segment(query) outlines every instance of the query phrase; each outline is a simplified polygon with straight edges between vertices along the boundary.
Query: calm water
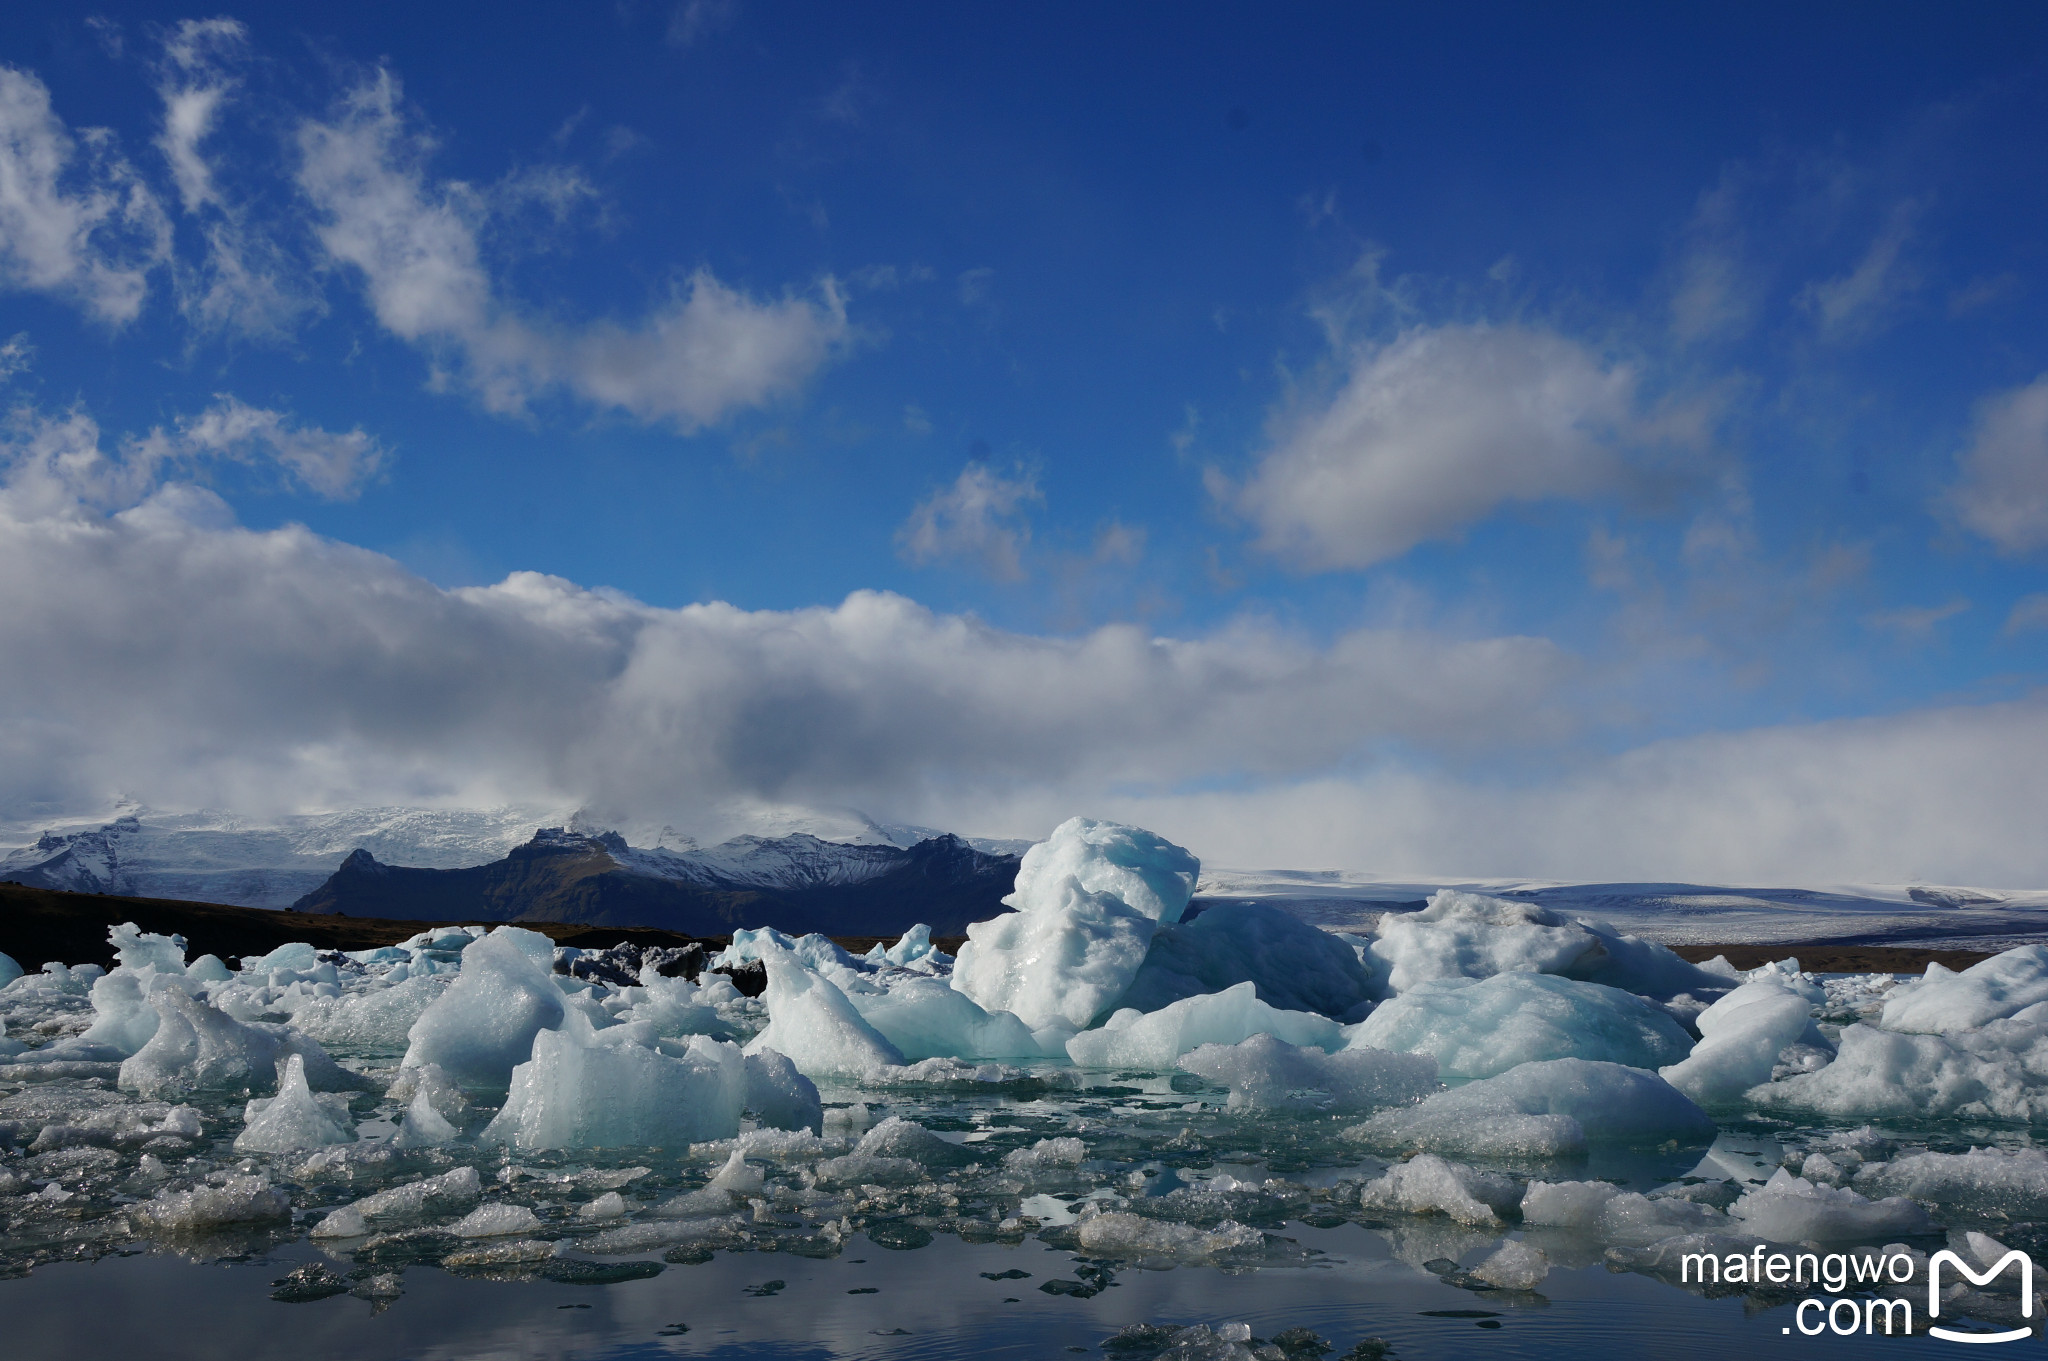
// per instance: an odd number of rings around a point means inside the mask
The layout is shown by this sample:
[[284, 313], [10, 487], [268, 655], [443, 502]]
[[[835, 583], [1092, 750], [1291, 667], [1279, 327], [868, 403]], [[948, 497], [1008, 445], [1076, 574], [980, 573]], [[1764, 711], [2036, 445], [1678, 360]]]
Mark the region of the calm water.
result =
[[[96, 1356], [165, 1358], [290, 1357], [297, 1361], [435, 1358], [827, 1357], [832, 1358], [1047, 1357], [1101, 1352], [1103, 1339], [1127, 1323], [1248, 1323], [1259, 1337], [1296, 1325], [1312, 1328], [1342, 1353], [1367, 1334], [1385, 1337], [1402, 1358], [1575, 1356], [1616, 1349], [1629, 1356], [1855, 1356], [1955, 1348], [1939, 1340], [1787, 1336], [1791, 1308], [1760, 1309], [1738, 1298], [1712, 1300], [1596, 1265], [1554, 1270], [1536, 1297], [1457, 1290], [1394, 1258], [1387, 1235], [1353, 1224], [1322, 1231], [1296, 1222], [1285, 1234], [1323, 1255], [1301, 1269], [1114, 1269], [1114, 1282], [1091, 1299], [1048, 1294], [1038, 1288], [1048, 1280], [1075, 1279], [1080, 1258], [1030, 1239], [1019, 1246], [967, 1243], [946, 1236], [914, 1251], [892, 1251], [856, 1236], [837, 1260], [813, 1260], [777, 1253], [721, 1253], [698, 1265], [669, 1265], [652, 1278], [607, 1285], [468, 1279], [426, 1266], [403, 1271], [403, 1295], [382, 1306], [347, 1295], [291, 1305], [270, 1299], [274, 1281], [311, 1261], [349, 1270], [301, 1241], [242, 1262], [197, 1265], [161, 1252], [45, 1266], [0, 1286], [8, 1356], [23, 1361]], [[1031, 1273], [1023, 1279], [984, 1277], [1014, 1270]], [[1430, 1313], [1477, 1310], [1486, 1319]]]

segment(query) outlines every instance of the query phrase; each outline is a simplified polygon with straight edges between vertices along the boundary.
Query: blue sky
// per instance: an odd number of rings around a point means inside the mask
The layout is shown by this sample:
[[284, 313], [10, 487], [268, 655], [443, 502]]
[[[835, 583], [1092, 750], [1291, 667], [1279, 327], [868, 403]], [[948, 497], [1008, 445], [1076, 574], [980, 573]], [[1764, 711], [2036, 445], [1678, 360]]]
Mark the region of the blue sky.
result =
[[[1520, 6], [835, 7], [684, 1], [522, 13], [462, 6], [11, 8], [0, 19], [0, 321], [16, 606], [0, 626], [36, 647], [0, 720], [13, 810], [57, 811], [124, 794], [166, 805], [571, 798], [636, 814], [723, 798], [845, 803], [983, 832], [1033, 834], [1062, 809], [1151, 818], [1232, 858], [1496, 873], [1975, 878], [2048, 874], [2024, 835], [2048, 662], [2048, 226], [2046, 18], [2027, 6], [1573, 7], [1565, 17]], [[104, 598], [128, 599], [150, 627], [92, 622]]]

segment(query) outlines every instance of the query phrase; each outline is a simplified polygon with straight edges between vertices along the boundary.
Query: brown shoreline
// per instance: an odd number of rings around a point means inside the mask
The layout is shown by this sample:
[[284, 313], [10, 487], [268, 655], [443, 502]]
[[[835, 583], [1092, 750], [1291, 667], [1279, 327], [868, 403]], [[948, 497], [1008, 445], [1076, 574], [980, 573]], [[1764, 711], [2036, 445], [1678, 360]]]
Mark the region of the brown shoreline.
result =
[[1952, 949], [1927, 949], [1904, 946], [1870, 946], [1809, 942], [1759, 945], [1686, 945], [1670, 947], [1683, 958], [1700, 963], [1721, 955], [1734, 967], [1747, 970], [1779, 959], [1796, 958], [1804, 971], [1825, 973], [1922, 973], [1931, 961], [1957, 972], [1989, 957], [1995, 952]]

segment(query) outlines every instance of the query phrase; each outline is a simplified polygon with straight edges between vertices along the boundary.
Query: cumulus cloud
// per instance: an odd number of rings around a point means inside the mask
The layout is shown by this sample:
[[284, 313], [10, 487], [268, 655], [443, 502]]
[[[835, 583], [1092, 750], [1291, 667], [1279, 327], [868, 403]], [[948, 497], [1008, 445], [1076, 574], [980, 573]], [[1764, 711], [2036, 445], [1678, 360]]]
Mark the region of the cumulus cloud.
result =
[[94, 514], [131, 508], [158, 491], [166, 476], [209, 460], [275, 465], [289, 481], [330, 499], [350, 499], [388, 460], [388, 450], [359, 428], [339, 433], [301, 425], [276, 410], [252, 407], [225, 393], [204, 411], [124, 441], [109, 453], [98, 423], [79, 407], [54, 417], [23, 407], [12, 412], [0, 437], [0, 467], [5, 469], [5, 498], [15, 520], [75, 523]]
[[201, 331], [231, 330], [249, 337], [283, 338], [302, 316], [319, 309], [321, 300], [270, 235], [253, 224], [245, 207], [227, 195], [203, 146], [216, 131], [222, 110], [240, 86], [230, 67], [245, 55], [247, 28], [231, 18], [182, 21], [166, 36], [157, 69], [157, 90], [163, 105], [162, 127], [155, 142], [170, 169], [183, 214], [197, 224], [207, 246], [202, 263], [173, 262], [180, 309]]
[[1004, 478], [979, 461], [968, 463], [951, 486], [938, 489], [916, 506], [896, 536], [899, 550], [906, 560], [921, 566], [936, 562], [971, 562], [996, 580], [1013, 581], [1023, 579], [1022, 553], [1030, 538], [1030, 526], [1021, 513], [1024, 505], [1044, 500], [1031, 473], [1020, 470], [1015, 477]]
[[110, 131], [86, 128], [75, 139], [54, 111], [47, 88], [33, 74], [0, 65], [0, 288], [48, 293], [74, 302], [98, 320], [117, 327], [134, 320], [146, 302], [149, 272], [169, 256], [169, 228], [159, 203], [121, 154]]
[[834, 607], [754, 612], [715, 602], [669, 610], [527, 572], [482, 589], [440, 590], [387, 558], [291, 527], [261, 533], [236, 526], [211, 494], [174, 483], [146, 488], [141, 464], [101, 456], [91, 422], [77, 414], [19, 432], [0, 504], [0, 638], [0, 805], [91, 803], [120, 788], [168, 806], [301, 807], [425, 798], [577, 800], [650, 812], [734, 796], [918, 808], [964, 789], [1140, 787], [1227, 775], [1288, 776], [1366, 759], [1384, 743], [1445, 752], [1556, 741], [1572, 724], [1557, 697], [1575, 664], [1551, 644], [1534, 638], [1448, 638], [1413, 630], [1359, 630], [1322, 644], [1255, 619], [1184, 639], [1119, 624], [1067, 639], [1006, 632], [886, 593], [858, 592]]
[[1622, 489], [1631, 480], [1623, 449], [1635, 425], [1636, 372], [1554, 332], [1530, 328], [1448, 325], [1414, 328], [1385, 346], [1360, 351], [1333, 398], [1281, 421], [1273, 442], [1242, 487], [1211, 477], [1212, 490], [1258, 527], [1258, 546], [1310, 572], [1365, 567], [1402, 554], [1425, 540], [1453, 537], [1506, 502], [1591, 497]]
[[2035, 593], [2023, 597], [2014, 604], [2008, 615], [2002, 632], [2008, 637], [2030, 630], [2048, 628], [2048, 593]]
[[1995, 395], [1978, 405], [1972, 441], [1959, 458], [1961, 478], [1945, 495], [1945, 507], [1966, 527], [2005, 553], [2019, 555], [2048, 546], [2048, 373], [2027, 385]]
[[434, 180], [426, 170], [432, 143], [406, 126], [398, 81], [387, 71], [353, 89], [327, 121], [309, 120], [299, 129], [299, 185], [320, 216], [317, 236], [330, 259], [361, 277], [376, 319], [395, 336], [427, 349], [444, 368], [442, 378], [468, 387], [493, 412], [520, 413], [542, 392], [560, 387], [601, 408], [691, 431], [794, 392], [850, 337], [844, 303], [835, 282], [826, 278], [812, 298], [755, 299], [700, 268], [647, 317], [629, 326], [607, 321], [572, 329], [529, 318], [499, 293], [480, 246], [480, 229], [488, 217], [486, 196], [463, 182]]

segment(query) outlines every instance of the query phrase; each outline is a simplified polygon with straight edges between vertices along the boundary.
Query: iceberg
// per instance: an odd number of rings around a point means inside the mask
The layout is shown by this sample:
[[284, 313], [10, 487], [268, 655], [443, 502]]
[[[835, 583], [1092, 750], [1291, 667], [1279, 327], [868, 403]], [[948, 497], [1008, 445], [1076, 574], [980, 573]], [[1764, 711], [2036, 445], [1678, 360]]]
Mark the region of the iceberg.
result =
[[1364, 1047], [1350, 1048], [1330, 1055], [1314, 1048], [1293, 1045], [1273, 1035], [1258, 1034], [1236, 1045], [1208, 1044], [1180, 1057], [1176, 1067], [1229, 1087], [1231, 1109], [1320, 1109], [1356, 1112], [1409, 1104], [1439, 1090], [1436, 1062], [1428, 1055], [1395, 1054]]
[[1578, 1154], [1594, 1143], [1643, 1146], [1675, 1141], [1681, 1145], [1706, 1144], [1713, 1138], [1714, 1124], [1689, 1098], [1655, 1074], [1617, 1064], [1576, 1059], [1561, 1059], [1521, 1064], [1508, 1072], [1436, 1094], [1411, 1107], [1382, 1111], [1346, 1135], [1379, 1146], [1512, 1159], [1556, 1158]]
[[1888, 1030], [1941, 1034], [1975, 1029], [2048, 1001], [2048, 946], [2030, 945], [2008, 950], [1955, 973], [1936, 962], [1928, 963], [1924, 978], [1895, 989], [1885, 1003], [1878, 1023]]
[[861, 1075], [905, 1063], [903, 1053], [869, 1024], [833, 981], [797, 961], [790, 953], [777, 950], [763, 955], [768, 985], [764, 995], [770, 1022], [745, 1048], [749, 1054], [771, 1049], [786, 1057], [805, 1076]]
[[437, 1064], [461, 1087], [482, 1091], [505, 1090], [515, 1066], [529, 1057], [538, 1033], [561, 1026], [565, 1012], [563, 996], [551, 980], [552, 945], [544, 935], [513, 927], [500, 927], [462, 951], [460, 972], [442, 994], [427, 1005], [408, 1031], [409, 1045], [400, 1063], [403, 1068]]
[[1292, 1045], [1334, 1050], [1344, 1042], [1343, 1030], [1334, 1022], [1316, 1013], [1278, 1010], [1259, 999], [1254, 983], [1243, 982], [1217, 993], [1189, 997], [1147, 1014], [1128, 1008], [1115, 1013], [1102, 1028], [1083, 1032], [1066, 1041], [1066, 1051], [1076, 1065], [1170, 1071], [1180, 1056], [1208, 1044], [1235, 1045], [1257, 1034], [1271, 1035]]
[[943, 979], [907, 974], [889, 978], [880, 989], [849, 991], [843, 994], [864, 1020], [912, 1062], [933, 1057], [971, 1059], [1044, 1058], [1045, 1054], [1029, 1028], [1010, 1012], [988, 1012]]
[[1375, 928], [1365, 962], [1378, 971], [1385, 991], [1398, 994], [1426, 981], [1463, 977], [1480, 978], [1515, 971], [1556, 974], [1652, 997], [1717, 996], [1727, 989], [1728, 979], [1690, 964], [1665, 947], [1621, 933], [1606, 924], [1563, 915], [1530, 902], [1439, 889], [1421, 910], [1408, 914], [1386, 913]]
[[235, 1141], [236, 1151], [272, 1153], [351, 1142], [356, 1138], [345, 1097], [313, 1094], [307, 1082], [303, 1056], [293, 1053], [285, 1061], [276, 1097], [251, 1099], [245, 1111], [245, 1128]]
[[514, 1067], [505, 1104], [478, 1138], [526, 1149], [570, 1149], [672, 1146], [735, 1136], [749, 1091], [746, 1064], [738, 1046], [693, 1035], [677, 1054], [631, 1026], [597, 1032], [576, 1018], [561, 1029], [536, 1032], [530, 1059]]
[[1895, 1196], [1874, 1202], [1851, 1190], [1815, 1184], [1780, 1167], [1763, 1186], [1750, 1188], [1727, 1211], [1758, 1236], [1774, 1242], [1884, 1241], [1893, 1238], [1931, 1233], [1936, 1227], [1924, 1209], [1909, 1198]]
[[1361, 1188], [1361, 1208], [1415, 1215], [1444, 1214], [1460, 1223], [1476, 1227], [1495, 1227], [1502, 1223], [1503, 1217], [1518, 1206], [1522, 1198], [1522, 1188], [1513, 1178], [1476, 1169], [1429, 1153], [1420, 1153]]
[[1015, 912], [970, 925], [952, 975], [952, 985], [988, 1012], [1010, 1011], [1035, 1033], [1056, 1026], [1077, 1032], [1114, 1010], [1144, 962], [1159, 924], [1179, 921], [1199, 875], [1199, 862], [1184, 850], [1151, 833], [1118, 824], [1075, 818], [1057, 827], [1049, 839], [1030, 848], [1022, 859], [1014, 892], [1004, 899]]
[[1787, 985], [1780, 976], [1759, 971], [1759, 976], [1745, 983], [1701, 1012], [1696, 1021], [1703, 1037], [1687, 1058], [1659, 1070], [1666, 1080], [1701, 1104], [1724, 1105], [1739, 1101], [1748, 1090], [1770, 1080], [1782, 1051], [1800, 1042], [1824, 1049], [1832, 1048], [1812, 1022], [1809, 997]]
[[1374, 979], [1345, 941], [1271, 905], [1255, 902], [1213, 903], [1191, 919], [1157, 928], [1144, 961], [1122, 998], [1122, 1005], [1152, 1012], [1180, 999], [1223, 990], [1245, 982], [1256, 984], [1260, 997], [1275, 1007], [1347, 1019], [1375, 996]]
[[1693, 1044], [1670, 1013], [1630, 993], [1598, 984], [1541, 973], [1507, 972], [1480, 979], [1452, 978], [1423, 981], [1385, 1002], [1349, 1032], [1349, 1043], [1388, 1051], [1432, 1054], [1444, 1076], [1488, 1078], [1526, 1062], [1575, 1057], [1649, 1069], [1684, 1058]]

